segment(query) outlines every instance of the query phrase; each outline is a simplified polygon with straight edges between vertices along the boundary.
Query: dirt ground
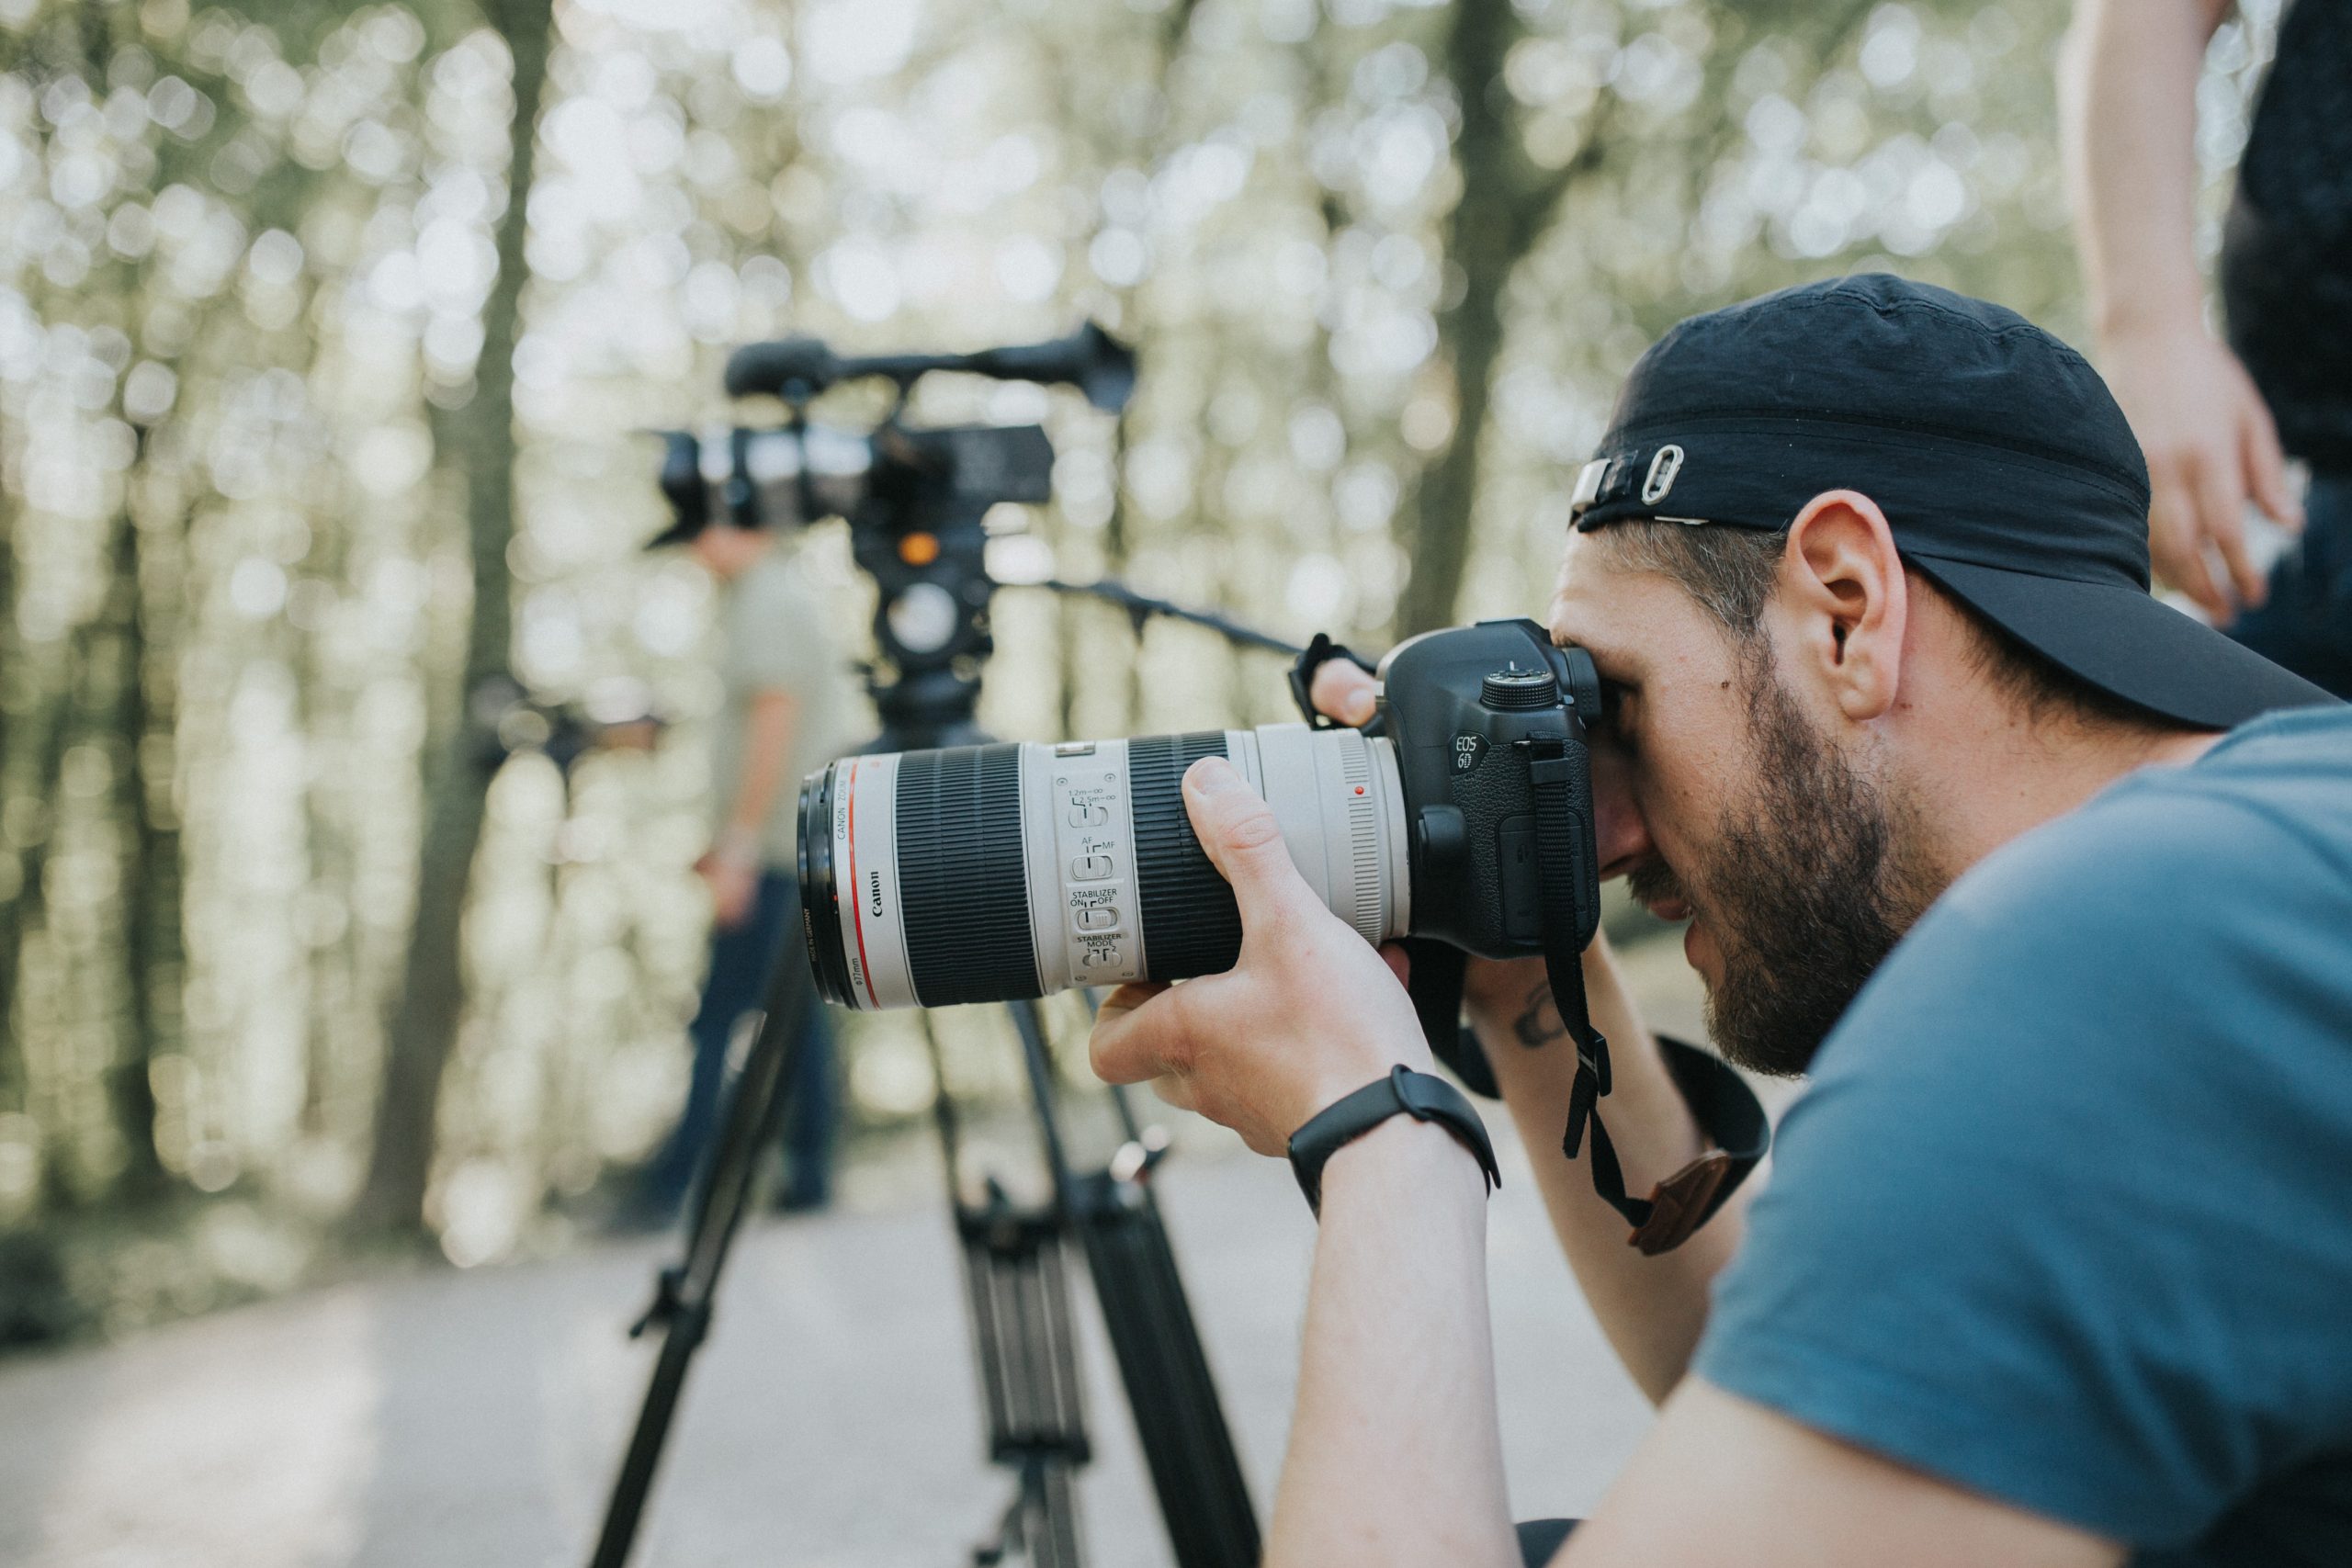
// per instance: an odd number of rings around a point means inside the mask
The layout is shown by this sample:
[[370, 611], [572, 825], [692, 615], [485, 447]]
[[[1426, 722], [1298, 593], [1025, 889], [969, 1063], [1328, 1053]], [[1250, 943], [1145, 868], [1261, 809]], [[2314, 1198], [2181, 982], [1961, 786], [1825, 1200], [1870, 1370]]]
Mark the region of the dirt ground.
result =
[[[608, 1243], [554, 1262], [360, 1281], [178, 1325], [123, 1343], [0, 1364], [0, 1564], [26, 1568], [500, 1568], [584, 1562], [651, 1360], [650, 1346], [625, 1338], [671, 1243]], [[929, 1145], [910, 1143], [888, 1179], [852, 1183], [842, 1209], [817, 1219], [762, 1220], [741, 1237], [685, 1398], [635, 1561], [650, 1568], [952, 1568], [989, 1528], [1009, 1493], [1006, 1477], [985, 1462], [955, 1249]], [[1599, 1496], [1648, 1423], [1648, 1408], [1611, 1359], [1553, 1242], [1506, 1118], [1493, 1115], [1506, 1180], [1490, 1209], [1490, 1274], [1511, 1500], [1520, 1517], [1580, 1514]], [[1286, 1167], [1250, 1156], [1220, 1131], [1193, 1122], [1158, 1180], [1181, 1263], [1260, 1510], [1266, 1506], [1284, 1438], [1312, 1229]], [[1091, 1563], [1143, 1568], [1170, 1560], [1083, 1272], [1077, 1277], [1096, 1459], [1080, 1484]], [[1659, 1027], [1695, 1028], [1688, 971], [1654, 943], [1634, 977]]]

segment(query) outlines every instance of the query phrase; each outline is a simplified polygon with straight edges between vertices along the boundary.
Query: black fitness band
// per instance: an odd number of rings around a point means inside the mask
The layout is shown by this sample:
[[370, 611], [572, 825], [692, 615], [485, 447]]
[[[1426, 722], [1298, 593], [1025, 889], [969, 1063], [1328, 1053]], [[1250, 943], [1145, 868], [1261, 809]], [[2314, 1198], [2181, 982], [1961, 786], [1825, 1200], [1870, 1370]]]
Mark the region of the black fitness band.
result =
[[1343, 1146], [1399, 1113], [1445, 1127], [1478, 1161], [1488, 1190], [1499, 1187], [1499, 1170], [1484, 1124], [1466, 1097], [1443, 1079], [1397, 1066], [1383, 1077], [1340, 1099], [1300, 1126], [1288, 1142], [1288, 1156], [1300, 1186], [1312, 1210], [1319, 1216], [1321, 1173], [1328, 1160]]

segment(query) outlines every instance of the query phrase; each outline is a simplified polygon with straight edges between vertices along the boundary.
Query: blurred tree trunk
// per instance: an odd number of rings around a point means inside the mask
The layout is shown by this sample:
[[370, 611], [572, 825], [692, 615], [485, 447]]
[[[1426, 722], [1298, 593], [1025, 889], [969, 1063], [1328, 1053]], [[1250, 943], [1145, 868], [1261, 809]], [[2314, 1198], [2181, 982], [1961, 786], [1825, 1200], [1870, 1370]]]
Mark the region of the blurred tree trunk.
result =
[[[1453, 624], [1470, 541], [1494, 373], [1502, 351], [1504, 296], [1514, 270], [1545, 235], [1570, 190], [1604, 165], [1617, 99], [1606, 90], [1591, 112], [1576, 152], [1558, 169], [1541, 168], [1525, 152], [1522, 115], [1501, 74], [1510, 50], [1528, 30], [1516, 6], [1498, 4], [1461, 4], [1454, 8], [1442, 63], [1460, 99], [1462, 121], [1455, 152], [1464, 190], [1444, 229], [1445, 260], [1461, 268], [1461, 298], [1439, 314], [1440, 341], [1450, 363], [1457, 396], [1454, 427], [1444, 451], [1423, 471], [1411, 507], [1398, 515], [1399, 539], [1412, 564], [1397, 609], [1399, 637]], [[1846, 48], [1875, 7], [1876, 0], [1850, 0], [1834, 11], [1791, 6], [1787, 17], [1816, 24], [1805, 41], [1808, 57], [1826, 61]], [[1712, 168], [1743, 133], [1738, 118], [1722, 115], [1686, 161], [1692, 169]], [[1721, 102], [1740, 51], [1719, 47], [1707, 62], [1706, 101]], [[1730, 35], [1754, 12], [1725, 6], [1715, 23], [1718, 37]]]
[[151, 432], [139, 424], [115, 538], [110, 612], [115, 672], [115, 771], [120, 871], [118, 906], [123, 936], [124, 1030], [107, 1076], [109, 1105], [127, 1154], [117, 1190], [131, 1202], [155, 1198], [165, 1183], [158, 1151], [150, 1064], [164, 1041], [165, 1011], [176, 1020], [176, 1005], [158, 1004], [162, 997], [175, 997], [179, 973], [179, 841], [170, 797], [169, 705], [151, 701], [151, 640], [138, 507]]
[[14, 803], [17, 760], [25, 739], [14, 716], [31, 694], [18, 688], [36, 687], [16, 631], [18, 617], [16, 592], [14, 508], [4, 508], [10, 525], [0, 536], [0, 1106], [22, 1109], [27, 1069], [14, 1013], [25, 902], [29, 894], [28, 853], [16, 840], [17, 828], [6, 809]]
[[471, 694], [509, 669], [512, 605], [508, 550], [514, 531], [513, 364], [526, 265], [523, 251], [537, 129], [551, 45], [552, 0], [484, 0], [483, 18], [504, 38], [513, 58], [513, 105], [505, 208], [496, 229], [497, 276], [483, 307], [483, 336], [473, 398], [458, 410], [435, 409], [431, 425], [436, 450], [461, 480], [470, 551], [472, 598], [458, 696], [448, 722], [427, 748], [424, 827], [414, 917], [400, 988], [391, 1004], [385, 1042], [384, 1078], [370, 1168], [354, 1216], [364, 1225], [405, 1232], [422, 1231], [441, 1082], [465, 999], [461, 927], [471, 865], [481, 839], [489, 778], [467, 710]]
[[1528, 29], [1517, 7], [1498, 3], [1455, 6], [1440, 64], [1456, 89], [1462, 118], [1454, 150], [1463, 189], [1442, 231], [1444, 262], [1461, 279], [1459, 297], [1442, 308], [1438, 318], [1441, 349], [1448, 360], [1456, 396], [1454, 425], [1446, 447], [1421, 474], [1412, 505], [1398, 513], [1400, 540], [1412, 564], [1396, 612], [1398, 637], [1452, 624], [1469, 545], [1495, 367], [1503, 347], [1505, 292], [1514, 270], [1545, 233], [1565, 193], [1593, 164], [1609, 101], [1605, 97], [1577, 154], [1561, 169], [1542, 169], [1525, 153], [1521, 114], [1502, 81], [1505, 57]]

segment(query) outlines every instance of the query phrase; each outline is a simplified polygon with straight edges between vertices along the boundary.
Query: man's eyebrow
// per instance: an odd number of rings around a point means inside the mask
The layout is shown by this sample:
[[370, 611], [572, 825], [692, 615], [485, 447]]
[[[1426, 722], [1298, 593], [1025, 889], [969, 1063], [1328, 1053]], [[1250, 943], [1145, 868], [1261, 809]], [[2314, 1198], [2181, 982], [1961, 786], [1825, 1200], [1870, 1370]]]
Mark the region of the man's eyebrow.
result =
[[1572, 637], [1564, 640], [1555, 636], [1555, 646], [1575, 646], [1582, 648], [1593, 658], [1596, 666], [1605, 677], [1609, 677], [1611, 669], [1624, 671], [1630, 666], [1636, 666], [1638, 662], [1627, 649], [1611, 647], [1606, 644]]

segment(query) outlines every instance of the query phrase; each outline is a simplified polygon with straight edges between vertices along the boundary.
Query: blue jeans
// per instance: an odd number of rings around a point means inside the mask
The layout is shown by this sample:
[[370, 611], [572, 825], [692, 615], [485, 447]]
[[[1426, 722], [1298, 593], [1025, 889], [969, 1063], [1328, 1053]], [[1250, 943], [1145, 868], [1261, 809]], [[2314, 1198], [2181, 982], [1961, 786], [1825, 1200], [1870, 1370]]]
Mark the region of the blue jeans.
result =
[[[799, 930], [797, 878], [786, 872], [768, 870], [760, 878], [752, 907], [740, 924], [712, 932], [710, 962], [699, 1009], [689, 1032], [695, 1050], [688, 1097], [677, 1129], [646, 1174], [642, 1196], [647, 1206], [663, 1213], [676, 1207], [703, 1175], [722, 1113], [729, 1043], [742, 1016], [763, 1004], [775, 962], [808, 965]], [[812, 982], [805, 989], [795, 1076], [786, 1089], [783, 1139], [786, 1207], [820, 1207], [828, 1199], [839, 1108], [832, 1037]]]
[[2288, 549], [2272, 570], [2267, 604], [2241, 615], [2227, 630], [2232, 638], [2341, 697], [2352, 700], [2352, 473], [2314, 473], [2306, 498], [2306, 528], [2301, 540]]

